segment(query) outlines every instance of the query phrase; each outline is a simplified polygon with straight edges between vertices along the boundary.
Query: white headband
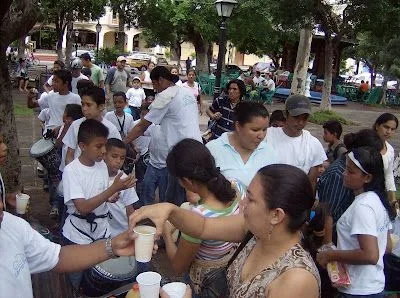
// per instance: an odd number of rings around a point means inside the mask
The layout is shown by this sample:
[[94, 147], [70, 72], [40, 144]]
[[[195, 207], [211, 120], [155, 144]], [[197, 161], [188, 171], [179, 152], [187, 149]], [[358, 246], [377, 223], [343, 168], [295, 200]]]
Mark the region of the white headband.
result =
[[369, 174], [362, 166], [360, 163], [355, 157], [353, 152], [348, 153], [347, 155], [350, 159], [360, 170], [366, 174]]

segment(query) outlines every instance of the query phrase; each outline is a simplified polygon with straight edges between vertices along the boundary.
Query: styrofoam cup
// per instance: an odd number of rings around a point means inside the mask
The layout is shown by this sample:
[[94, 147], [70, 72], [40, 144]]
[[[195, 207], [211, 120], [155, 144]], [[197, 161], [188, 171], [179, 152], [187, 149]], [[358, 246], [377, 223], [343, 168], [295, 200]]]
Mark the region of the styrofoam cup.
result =
[[137, 283], [138, 281], [140, 296], [142, 298], [158, 298], [160, 289], [161, 276], [160, 274], [156, 272], [149, 271], [139, 274], [136, 278]]
[[152, 226], [142, 225], [134, 228], [134, 232], [138, 235], [135, 241], [135, 259], [139, 262], [143, 262], [143, 263], [151, 261], [154, 244], [154, 241], [156, 232], [156, 228]]
[[16, 195], [16, 213], [19, 214], [25, 214], [30, 197], [29, 195], [22, 193]]
[[166, 284], [161, 288], [169, 295], [170, 298], [183, 298], [185, 294], [186, 290], [186, 284], [181, 282], [174, 282]]

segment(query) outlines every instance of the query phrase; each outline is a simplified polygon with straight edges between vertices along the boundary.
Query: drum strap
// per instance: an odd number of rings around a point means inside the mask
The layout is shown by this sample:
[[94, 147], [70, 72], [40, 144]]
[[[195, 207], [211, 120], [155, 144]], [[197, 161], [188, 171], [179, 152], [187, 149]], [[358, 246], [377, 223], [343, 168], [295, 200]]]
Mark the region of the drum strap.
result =
[[122, 125], [117, 114], [116, 113], [115, 111], [115, 115], [117, 119], [118, 123], [120, 127], [120, 133], [122, 138], [125, 138], [124, 128], [125, 124], [125, 111], [124, 113]]
[[84, 216], [76, 213], [70, 214], [80, 219], [85, 219], [90, 225], [90, 229], [92, 233], [96, 231], [98, 225], [95, 221], [95, 219], [100, 218], [104, 218], [109, 217], [109, 213], [108, 213], [101, 215], [96, 215], [96, 214], [92, 212]]
[[[77, 231], [86, 236], [92, 240], [92, 242], [94, 242], [101, 239], [104, 239], [107, 232], [107, 228], [103, 236], [98, 239], [95, 239], [85, 232], [80, 229], [75, 225], [73, 223], [71, 219], [70, 220], [71, 224]], [[96, 227], [97, 229], [97, 225], [96, 223]]]

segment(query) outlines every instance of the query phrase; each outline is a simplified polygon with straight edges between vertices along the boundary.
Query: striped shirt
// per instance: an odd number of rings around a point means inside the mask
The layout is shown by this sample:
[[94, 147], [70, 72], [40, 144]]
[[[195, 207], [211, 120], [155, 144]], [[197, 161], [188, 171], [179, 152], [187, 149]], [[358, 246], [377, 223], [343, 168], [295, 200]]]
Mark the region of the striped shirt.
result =
[[214, 136], [213, 137], [214, 139], [219, 137], [225, 132], [229, 132], [234, 130], [234, 105], [232, 105], [227, 95], [222, 97], [219, 97], [215, 99], [209, 109], [214, 113], [221, 112], [222, 116], [217, 122], [215, 127], [213, 131]]
[[[211, 240], [202, 240], [194, 238], [188, 235], [182, 233], [182, 236], [186, 241], [197, 244], [201, 244], [196, 254], [196, 259], [207, 260], [216, 260], [221, 258], [229, 253], [233, 247], [237, 245], [234, 243], [221, 241]], [[200, 203], [191, 207], [193, 212], [195, 212], [205, 217], [216, 217], [233, 215], [239, 213], [239, 203], [244, 197], [246, 193], [246, 188], [240, 183], [235, 180], [232, 183], [236, 189], [238, 193], [237, 197], [230, 206], [224, 209], [217, 210], [213, 209], [200, 201]]]
[[333, 218], [334, 225], [335, 227], [338, 220], [351, 204], [354, 200], [354, 196], [351, 190], [347, 188], [343, 185], [343, 173], [345, 170], [346, 158], [345, 156], [341, 156], [334, 162], [331, 165], [320, 178], [317, 185], [317, 191], [320, 202], [326, 203]]

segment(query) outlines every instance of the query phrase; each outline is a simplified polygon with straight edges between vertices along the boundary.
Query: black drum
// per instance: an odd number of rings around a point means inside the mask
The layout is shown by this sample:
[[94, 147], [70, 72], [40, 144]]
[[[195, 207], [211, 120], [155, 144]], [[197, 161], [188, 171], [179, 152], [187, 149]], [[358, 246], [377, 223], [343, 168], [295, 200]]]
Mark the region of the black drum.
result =
[[138, 273], [137, 264], [134, 257], [121, 257], [116, 259], [111, 259], [97, 265], [85, 271], [84, 272], [81, 286], [85, 295], [92, 297], [97, 297], [108, 293], [124, 285], [134, 282]]
[[30, 149], [30, 155], [34, 158], [39, 161], [48, 172], [49, 177], [54, 184], [58, 184], [61, 180], [61, 172], [59, 171], [59, 167], [61, 163], [61, 157], [54, 145], [54, 141], [50, 139], [45, 139], [43, 138], [34, 143]]

